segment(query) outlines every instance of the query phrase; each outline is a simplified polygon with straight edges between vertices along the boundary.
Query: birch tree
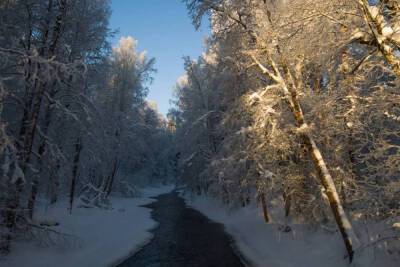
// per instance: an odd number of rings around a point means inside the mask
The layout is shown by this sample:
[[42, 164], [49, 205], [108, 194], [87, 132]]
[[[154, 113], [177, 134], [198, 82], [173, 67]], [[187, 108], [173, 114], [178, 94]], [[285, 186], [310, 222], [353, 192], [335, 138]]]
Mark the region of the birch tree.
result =
[[[250, 68], [257, 67], [261, 76], [258, 86], [266, 87], [261, 90], [257, 89], [249, 95], [252, 103], [258, 102], [268, 104], [263, 111], [276, 116], [280, 98], [286, 102], [286, 109], [279, 109], [281, 113], [289, 111], [294, 119], [281, 115], [280, 120], [284, 119], [296, 125], [297, 129], [293, 133], [300, 138], [295, 142], [301, 142], [300, 147], [303, 146], [314, 166], [314, 170], [319, 178], [323, 191], [322, 195], [326, 197], [329, 203], [336, 222], [341, 232], [351, 261], [354, 253], [353, 243], [356, 239], [349, 220], [344, 210], [339, 192], [336, 185], [339, 178], [333, 179], [331, 173], [336, 163], [332, 161], [330, 166], [321, 152], [321, 146], [315, 141], [322, 138], [311, 129], [306, 117], [314, 119], [311, 114], [305, 114], [301, 97], [304, 93], [308, 82], [304, 72], [306, 64], [312, 63], [316, 64], [327, 63], [335, 73], [332, 77], [344, 79], [338, 75], [337, 60], [337, 54], [322, 51], [337, 51], [349, 44], [347, 40], [353, 36], [348, 30], [351, 24], [362, 26], [362, 21], [355, 17], [345, 15], [336, 10], [357, 11], [357, 5], [350, 3], [332, 3], [299, 1], [290, 3], [274, 3], [267, 1], [246, 1], [246, 3], [233, 1], [187, 1], [188, 7], [191, 12], [195, 25], [199, 25], [203, 14], [211, 11], [214, 34], [219, 41], [230, 35], [234, 35], [239, 43], [238, 48], [243, 52], [242, 61], [247, 62]], [[313, 81], [312, 90], [320, 86], [326, 89], [330, 78], [325, 74], [331, 70], [327, 69], [321, 69], [322, 73], [318, 82]], [[277, 127], [276, 120], [271, 120], [271, 127]], [[248, 127], [248, 134], [251, 135], [255, 127]], [[306, 6], [314, 6], [303, 13]], [[283, 197], [290, 202], [287, 193]], [[327, 159], [335, 158], [328, 154]], [[352, 176], [345, 180], [353, 181]], [[315, 42], [310, 46], [310, 39]], [[311, 124], [319, 124], [317, 120]], [[300, 189], [296, 187], [289, 191]], [[298, 158], [302, 156], [293, 154]], [[317, 51], [323, 52], [318, 55]]]

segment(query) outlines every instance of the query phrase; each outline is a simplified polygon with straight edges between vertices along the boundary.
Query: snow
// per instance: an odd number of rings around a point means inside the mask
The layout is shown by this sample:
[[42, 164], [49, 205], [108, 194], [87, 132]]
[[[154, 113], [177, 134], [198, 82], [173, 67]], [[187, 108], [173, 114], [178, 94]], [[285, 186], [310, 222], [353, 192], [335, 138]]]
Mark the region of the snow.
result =
[[152, 235], [148, 231], [156, 226], [156, 222], [149, 217], [152, 210], [138, 206], [148, 204], [154, 201], [151, 197], [172, 191], [172, 186], [161, 187], [144, 189], [140, 198], [115, 198], [111, 200], [113, 209], [108, 210], [96, 209], [75, 208], [71, 216], [67, 210], [68, 203], [64, 202], [45, 212], [41, 206], [41, 221], [56, 221], [61, 225], [50, 228], [60, 232], [75, 236], [75, 238], [66, 242], [53, 242], [44, 246], [36, 241], [24, 242], [20, 241], [14, 245], [11, 254], [7, 257], [0, 261], [0, 266], [17, 267], [62, 267], [113, 266], [127, 258], [151, 239]]
[[[355, 259], [351, 265], [349, 264], [345, 249], [339, 233], [334, 229], [313, 229], [309, 226], [298, 224], [288, 224], [292, 230], [286, 234], [282, 229], [284, 225], [276, 223], [272, 223], [268, 224], [264, 223], [261, 207], [252, 206], [236, 209], [228, 209], [217, 200], [213, 198], [205, 196], [190, 196], [186, 194], [182, 196], [186, 199], [187, 205], [203, 213], [211, 220], [224, 224], [226, 230], [234, 239], [237, 247], [244, 257], [250, 262], [252, 266], [273, 267], [322, 267], [342, 267], [346, 266], [361, 267], [376, 267], [381, 266], [390, 267], [399, 266], [399, 262], [385, 254], [371, 247], [367, 247], [360, 252], [356, 252]], [[272, 217], [277, 215], [272, 211]]]

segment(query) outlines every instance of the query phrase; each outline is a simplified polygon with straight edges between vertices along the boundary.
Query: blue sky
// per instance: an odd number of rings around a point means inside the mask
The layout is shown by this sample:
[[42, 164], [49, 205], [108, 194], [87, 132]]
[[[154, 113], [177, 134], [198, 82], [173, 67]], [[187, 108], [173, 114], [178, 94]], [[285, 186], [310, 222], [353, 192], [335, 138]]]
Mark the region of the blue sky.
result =
[[139, 44], [139, 51], [147, 50], [149, 57], [155, 57], [157, 72], [154, 76], [154, 81], [150, 88], [148, 99], [156, 101], [160, 112], [165, 115], [169, 107], [169, 101], [172, 97], [173, 87], [178, 77], [184, 73], [182, 57], [187, 55], [196, 58], [202, 53], [203, 49], [204, 38], [209, 32], [209, 28], [206, 23], [199, 31], [196, 32], [188, 16], [185, 5], [179, 0], [112, 0], [112, 8], [113, 12], [111, 17], [110, 26], [113, 29], [120, 29], [117, 35], [112, 41], [115, 45], [121, 36], [131, 36], [138, 40]]

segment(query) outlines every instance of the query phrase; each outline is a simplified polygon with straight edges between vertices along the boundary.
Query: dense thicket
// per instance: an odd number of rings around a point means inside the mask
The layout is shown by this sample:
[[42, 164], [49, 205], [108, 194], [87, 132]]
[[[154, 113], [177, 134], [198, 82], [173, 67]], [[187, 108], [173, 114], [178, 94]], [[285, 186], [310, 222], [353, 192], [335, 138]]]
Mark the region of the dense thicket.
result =
[[[199, 26], [204, 15], [210, 15], [212, 34], [207, 43], [207, 51], [197, 60], [185, 59], [186, 74], [177, 82], [175, 108], [168, 114], [176, 126], [177, 147], [180, 158], [180, 181], [197, 193], [210, 193], [219, 197], [226, 203], [245, 206], [253, 201], [261, 204], [265, 219], [285, 223], [290, 219], [294, 221], [321, 225], [337, 222], [351, 260], [359, 245], [351, 224], [374, 223], [386, 223], [390, 228], [400, 217], [400, 119], [400, 56], [400, 6], [397, 0], [375, 1], [316, 1], [302, 0], [284, 1], [262, 0], [186, 0], [187, 6], [195, 26]], [[398, 236], [387, 230], [373, 234], [378, 240], [384, 240], [390, 251], [398, 251]], [[271, 218], [268, 209], [281, 210], [285, 217]]]
[[161, 148], [170, 138], [164, 121], [153, 104], [145, 100], [154, 69], [154, 59], [136, 51], [136, 42], [132, 37], [122, 38], [118, 46], [111, 49], [108, 39], [112, 33], [108, 27], [110, 0], [0, 0], [0, 181], [0, 250], [8, 253], [12, 241], [19, 233], [29, 231], [31, 226], [40, 227], [35, 220], [35, 209], [39, 197], [51, 205], [63, 198], [68, 198], [71, 212], [76, 198], [85, 206], [106, 206], [108, 196], [113, 192], [128, 195], [133, 195], [138, 184], [165, 179], [171, 171], [164, 162], [168, 159], [168, 151]]

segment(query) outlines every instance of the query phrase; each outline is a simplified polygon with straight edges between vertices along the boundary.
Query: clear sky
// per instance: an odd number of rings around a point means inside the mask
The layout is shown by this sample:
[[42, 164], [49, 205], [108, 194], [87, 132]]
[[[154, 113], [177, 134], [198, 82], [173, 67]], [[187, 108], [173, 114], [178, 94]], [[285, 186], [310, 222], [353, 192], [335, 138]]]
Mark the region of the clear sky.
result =
[[207, 23], [198, 31], [195, 30], [188, 16], [185, 4], [178, 0], [112, 0], [112, 6], [113, 12], [111, 17], [110, 26], [113, 29], [120, 29], [117, 35], [112, 41], [115, 45], [121, 36], [131, 36], [138, 40], [139, 51], [146, 50], [149, 57], [155, 57], [157, 72], [154, 76], [154, 81], [150, 88], [148, 99], [156, 101], [160, 112], [165, 115], [169, 108], [169, 101], [172, 97], [172, 90], [178, 77], [184, 73], [182, 57], [186, 55], [196, 59], [202, 53], [203, 49], [204, 37], [210, 32]]

